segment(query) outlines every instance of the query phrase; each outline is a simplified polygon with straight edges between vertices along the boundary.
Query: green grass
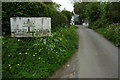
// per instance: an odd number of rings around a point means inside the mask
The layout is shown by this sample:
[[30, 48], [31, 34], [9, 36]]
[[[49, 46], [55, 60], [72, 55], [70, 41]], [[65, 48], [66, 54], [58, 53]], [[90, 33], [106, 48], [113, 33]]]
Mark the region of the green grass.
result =
[[109, 27], [96, 29], [97, 32], [101, 34], [109, 40], [113, 42], [115, 45], [116, 46], [120, 47], [120, 24], [118, 23], [116, 24], [111, 24]]
[[73, 53], [75, 53], [76, 50], [78, 46], [78, 34], [77, 34], [75, 26], [70, 26], [72, 27], [60, 28], [56, 28], [54, 32], [53, 31], [52, 36], [48, 37], [43, 37], [21, 38], [17, 38], [3, 37], [2, 42], [2, 51], [3, 65], [2, 64], [3, 71], [2, 69], [3, 75], [3, 79], [6, 78], [46, 78], [51, 75], [57, 70], [59, 69], [61, 65], [65, 63]]

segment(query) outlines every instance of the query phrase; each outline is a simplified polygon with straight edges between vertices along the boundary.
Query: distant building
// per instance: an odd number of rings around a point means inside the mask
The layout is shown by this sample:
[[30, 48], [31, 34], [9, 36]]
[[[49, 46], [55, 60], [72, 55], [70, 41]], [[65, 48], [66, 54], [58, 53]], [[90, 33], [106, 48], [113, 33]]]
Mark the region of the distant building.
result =
[[72, 15], [71, 22], [71, 23], [69, 24], [74, 25], [74, 15], [73, 17]]
[[82, 23], [83, 26], [88, 27], [89, 25], [89, 21], [87, 19], [83, 21], [85, 22]]
[[86, 24], [85, 22], [82, 24], [84, 27], [88, 27], [89, 25], [88, 21]]
[[71, 25], [78, 25], [79, 23], [79, 18], [78, 20], [79, 15], [74, 13], [74, 12], [73, 10], [73, 15], [71, 19]]

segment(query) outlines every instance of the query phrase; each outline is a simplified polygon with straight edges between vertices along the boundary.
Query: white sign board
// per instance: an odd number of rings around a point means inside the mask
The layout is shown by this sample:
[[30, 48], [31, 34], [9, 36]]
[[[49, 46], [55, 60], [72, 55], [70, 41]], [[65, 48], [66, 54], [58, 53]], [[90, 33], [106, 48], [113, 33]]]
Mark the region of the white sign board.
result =
[[46, 36], [50, 36], [51, 34], [51, 18], [49, 17], [12, 17], [11, 19], [10, 17], [11, 27], [11, 37], [37, 37]]

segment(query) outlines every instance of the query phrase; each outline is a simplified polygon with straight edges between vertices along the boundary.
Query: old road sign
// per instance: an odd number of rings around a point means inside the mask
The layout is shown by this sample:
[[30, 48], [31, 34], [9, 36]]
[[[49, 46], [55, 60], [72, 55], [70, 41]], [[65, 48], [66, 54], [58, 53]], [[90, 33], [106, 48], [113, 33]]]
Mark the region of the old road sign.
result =
[[49, 17], [12, 17], [10, 18], [11, 26], [11, 37], [37, 37], [46, 36], [50, 36], [51, 34], [51, 18]]

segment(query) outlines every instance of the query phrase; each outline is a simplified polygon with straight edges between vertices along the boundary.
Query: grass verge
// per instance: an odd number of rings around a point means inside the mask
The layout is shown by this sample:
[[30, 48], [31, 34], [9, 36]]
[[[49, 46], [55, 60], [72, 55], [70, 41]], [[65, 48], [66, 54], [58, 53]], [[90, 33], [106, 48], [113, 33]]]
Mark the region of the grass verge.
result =
[[113, 42], [115, 45], [115, 46], [120, 47], [120, 35], [119, 37], [120, 31], [120, 24], [118, 23], [116, 24], [111, 24], [109, 27], [96, 29], [97, 32], [101, 34], [109, 40]]
[[69, 58], [76, 50], [78, 46], [78, 35], [76, 31], [76, 27], [74, 26], [69, 26], [71, 27], [61, 28], [56, 28], [52, 35], [53, 36], [47, 37], [40, 37], [22, 38], [17, 38], [3, 37], [2, 42], [2, 51], [3, 66], [2, 64], [3, 79], [7, 78], [47, 78], [48, 76], [54, 74], [52, 73], [59, 69], [60, 66], [66, 62]]

